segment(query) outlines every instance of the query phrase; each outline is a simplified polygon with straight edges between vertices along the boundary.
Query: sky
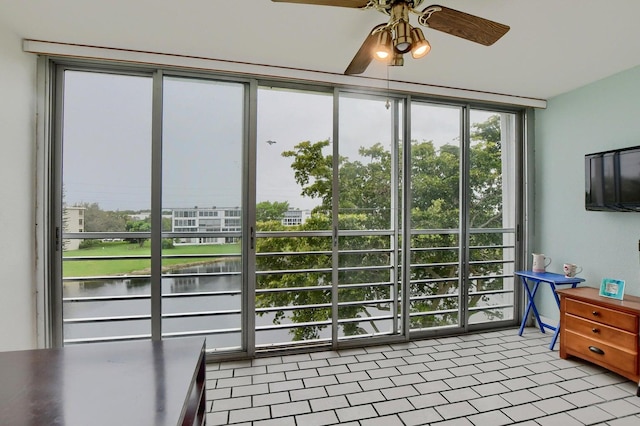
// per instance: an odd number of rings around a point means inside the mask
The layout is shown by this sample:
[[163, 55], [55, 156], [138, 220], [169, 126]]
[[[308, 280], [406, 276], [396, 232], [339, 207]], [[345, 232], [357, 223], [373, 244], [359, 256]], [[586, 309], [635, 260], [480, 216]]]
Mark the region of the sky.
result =
[[[151, 157], [152, 81], [150, 77], [67, 71], [65, 78], [65, 97], [63, 127], [63, 185], [65, 202], [70, 205], [85, 202], [98, 203], [103, 210], [149, 210], [151, 205]], [[163, 97], [163, 208], [192, 207], [238, 207], [242, 203], [243, 134], [243, 85], [236, 83], [165, 77]], [[305, 93], [261, 86], [258, 93], [256, 201], [288, 201], [291, 208], [312, 209], [319, 201], [299, 196], [301, 189], [295, 182], [290, 158], [283, 157], [282, 152], [293, 149], [300, 142], [332, 139], [333, 100], [331, 94]], [[391, 111], [385, 107], [386, 97], [364, 98], [345, 96], [340, 101], [339, 139], [341, 156], [356, 160], [359, 147], [381, 143], [389, 149], [391, 142]], [[458, 143], [460, 129], [458, 108], [438, 105], [420, 104], [412, 109], [412, 140], [433, 140], [435, 144]], [[475, 113], [473, 117], [483, 121], [489, 113]]]

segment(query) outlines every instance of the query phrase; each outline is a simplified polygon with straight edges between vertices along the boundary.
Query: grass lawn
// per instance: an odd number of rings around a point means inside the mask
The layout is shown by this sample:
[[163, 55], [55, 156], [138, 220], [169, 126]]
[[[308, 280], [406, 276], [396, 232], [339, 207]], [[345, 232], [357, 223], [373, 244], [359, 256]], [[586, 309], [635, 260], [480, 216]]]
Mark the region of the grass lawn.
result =
[[[150, 259], [119, 259], [115, 260], [101, 259], [82, 260], [72, 261], [67, 259], [78, 257], [101, 257], [124, 256], [150, 256], [149, 240], [141, 247], [137, 244], [131, 244], [127, 242], [109, 242], [90, 248], [77, 250], [65, 251], [63, 255], [63, 277], [80, 277], [114, 275], [123, 275], [148, 274], [150, 267]], [[168, 249], [163, 249], [163, 255], [192, 255], [196, 257], [163, 259], [163, 267], [179, 265], [187, 265], [197, 263], [211, 262], [211, 259], [201, 258], [196, 255], [225, 254], [240, 254], [240, 244], [213, 244], [211, 245], [200, 245], [178, 246]]]

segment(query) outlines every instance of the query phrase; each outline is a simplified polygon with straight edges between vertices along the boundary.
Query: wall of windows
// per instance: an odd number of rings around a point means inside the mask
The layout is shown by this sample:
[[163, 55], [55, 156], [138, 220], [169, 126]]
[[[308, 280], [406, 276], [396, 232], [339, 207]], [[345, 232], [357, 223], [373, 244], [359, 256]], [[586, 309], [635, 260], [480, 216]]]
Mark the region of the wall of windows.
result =
[[[50, 207], [53, 227], [62, 231], [62, 240], [52, 238], [51, 287], [55, 343], [65, 345], [94, 341], [203, 336], [209, 351], [223, 354], [322, 345], [336, 347], [413, 338], [515, 324], [521, 299], [512, 278], [522, 250], [515, 234], [520, 220], [521, 111], [422, 98], [398, 93], [365, 92], [325, 86], [309, 86], [153, 69], [91, 68], [58, 64], [56, 74], [54, 161], [51, 170], [54, 194]], [[72, 232], [63, 224], [66, 209], [83, 209], [84, 232]]]

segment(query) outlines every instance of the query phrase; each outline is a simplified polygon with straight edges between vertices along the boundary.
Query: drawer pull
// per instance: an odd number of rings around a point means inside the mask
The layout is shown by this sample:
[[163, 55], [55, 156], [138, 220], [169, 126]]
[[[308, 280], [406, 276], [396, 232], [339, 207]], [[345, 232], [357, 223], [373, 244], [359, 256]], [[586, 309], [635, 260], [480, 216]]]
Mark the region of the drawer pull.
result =
[[598, 328], [594, 328], [593, 327], [592, 332], [598, 334], [596, 333], [600, 333], [600, 330]]
[[596, 317], [600, 315], [598, 311], [594, 311], [592, 312], [593, 316], [597, 316]]
[[603, 350], [597, 347], [593, 346], [589, 346], [588, 348], [590, 351], [600, 355], [604, 355], [606, 353]]

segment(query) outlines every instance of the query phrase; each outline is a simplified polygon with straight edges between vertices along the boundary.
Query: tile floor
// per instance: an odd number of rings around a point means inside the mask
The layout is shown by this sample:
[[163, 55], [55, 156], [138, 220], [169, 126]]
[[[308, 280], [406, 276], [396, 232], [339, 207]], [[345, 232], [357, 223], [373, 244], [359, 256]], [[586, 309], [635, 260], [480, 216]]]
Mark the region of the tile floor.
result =
[[578, 359], [561, 360], [556, 351], [548, 350], [551, 334], [541, 334], [536, 328], [528, 328], [521, 338], [515, 329], [362, 348], [207, 364], [207, 425], [312, 426], [339, 424], [354, 426], [437, 425], [441, 426], [458, 425], [493, 426], [517, 424], [530, 426], [581, 425], [640, 426], [640, 397], [636, 397], [636, 383]]

